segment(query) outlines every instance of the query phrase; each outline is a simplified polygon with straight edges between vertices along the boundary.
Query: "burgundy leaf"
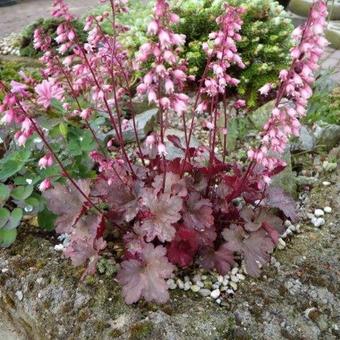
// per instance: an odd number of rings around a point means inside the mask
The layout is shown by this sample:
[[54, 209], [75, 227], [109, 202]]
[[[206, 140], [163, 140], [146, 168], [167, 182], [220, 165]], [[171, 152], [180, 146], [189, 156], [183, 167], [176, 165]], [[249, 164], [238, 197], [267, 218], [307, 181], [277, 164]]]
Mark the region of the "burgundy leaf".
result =
[[285, 216], [289, 218], [293, 221], [295, 221], [297, 217], [296, 212], [296, 204], [293, 198], [285, 192], [282, 188], [278, 187], [269, 187], [267, 191], [267, 198], [265, 202], [265, 204], [271, 207], [277, 208], [281, 210], [285, 215]]
[[181, 267], [185, 267], [191, 264], [196, 253], [198, 248], [198, 244], [197, 233], [195, 230], [187, 228], [181, 226], [177, 231], [174, 239], [171, 243], [168, 248], [168, 257], [171, 262], [180, 266]]
[[[83, 207], [86, 200], [73, 185], [69, 182], [65, 185], [58, 183], [53, 188], [48, 190], [43, 193], [43, 196], [46, 200], [48, 209], [57, 215], [58, 217], [55, 223], [57, 233], [69, 233], [72, 227], [77, 220], [80, 216], [83, 211]], [[85, 180], [80, 180], [76, 182], [78, 185], [86, 195], [89, 195], [90, 189], [89, 182]]]
[[146, 301], [154, 301], [158, 303], [165, 303], [169, 298], [168, 287], [165, 279], [169, 278], [175, 268], [168, 260], [166, 256], [166, 249], [162, 246], [157, 246], [156, 248], [151, 244], [147, 244], [143, 249], [139, 260], [132, 259], [122, 262], [120, 271], [117, 276], [117, 280], [123, 287], [123, 293], [126, 303], [131, 304], [137, 302], [140, 298], [144, 297]]
[[264, 230], [260, 230], [250, 234], [249, 238], [245, 239], [243, 243], [242, 250], [244, 257], [246, 270], [249, 275], [256, 277], [260, 276], [260, 270], [264, 264], [268, 263], [270, 259], [270, 255], [274, 248], [274, 244], [271, 239]]
[[233, 224], [231, 224], [230, 227], [223, 230], [222, 233], [223, 238], [227, 241], [227, 247], [232, 251], [241, 251], [243, 246], [243, 240], [246, 235], [245, 231], [244, 230], [241, 226]]
[[211, 227], [214, 222], [213, 211], [211, 207], [211, 202], [207, 199], [202, 199], [199, 193], [194, 192], [190, 194], [188, 199], [185, 204], [183, 215], [183, 219], [186, 226], [197, 230], [202, 231]]
[[97, 256], [100, 250], [104, 249], [106, 246], [106, 242], [101, 238], [97, 238], [97, 232], [101, 225], [102, 221], [102, 215], [87, 215], [81, 217], [73, 229], [70, 242], [64, 252], [66, 257], [69, 257], [75, 266], [79, 266], [86, 263], [87, 260]]
[[227, 246], [228, 245], [224, 244], [216, 251], [211, 247], [207, 247], [202, 250], [199, 261], [200, 265], [204, 268], [208, 270], [212, 270], [216, 269], [221, 275], [225, 275], [229, 272], [231, 268], [235, 263], [233, 253]]
[[176, 196], [171, 196], [166, 193], [162, 194], [158, 197], [151, 191], [144, 190], [143, 199], [143, 204], [150, 212], [151, 216], [145, 219], [140, 227], [140, 231], [142, 235], [146, 236], [146, 240], [149, 242], [153, 240], [157, 237], [161, 242], [172, 241], [175, 235], [177, 229], [172, 225], [181, 219], [182, 199]]
[[[164, 193], [168, 193], [172, 195], [177, 195], [181, 197], [183, 197], [187, 196], [188, 192], [186, 186], [185, 180], [181, 179], [179, 175], [172, 172], [168, 172], [166, 173], [165, 182]], [[154, 179], [154, 181], [152, 185], [155, 189], [155, 193], [158, 194], [163, 188], [164, 175], [157, 175]]]

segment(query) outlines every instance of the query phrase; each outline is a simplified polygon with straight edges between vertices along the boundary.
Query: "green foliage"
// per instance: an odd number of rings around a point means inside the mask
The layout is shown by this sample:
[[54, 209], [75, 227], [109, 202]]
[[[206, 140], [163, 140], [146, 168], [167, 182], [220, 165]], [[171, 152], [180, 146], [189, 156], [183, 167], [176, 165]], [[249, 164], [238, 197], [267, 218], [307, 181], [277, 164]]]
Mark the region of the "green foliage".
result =
[[[281, 6], [275, 1], [271, 0], [228, 0], [229, 4], [246, 8], [246, 12], [243, 18], [244, 22], [241, 32], [242, 40], [238, 45], [239, 52], [246, 66], [245, 70], [234, 69], [233, 74], [241, 80], [237, 90], [240, 96], [246, 98], [248, 107], [253, 108], [257, 106], [259, 102], [258, 89], [268, 82], [276, 82], [280, 70], [289, 64], [289, 49], [291, 45], [290, 35], [293, 29], [293, 25]], [[179, 5], [177, 11], [182, 20], [178, 30], [187, 36], [187, 46], [184, 53], [189, 62], [190, 73], [200, 76], [205, 66], [205, 55], [201, 48], [202, 42], [206, 41], [209, 33], [217, 29], [216, 17], [222, 13], [222, 6], [225, 1], [219, 0], [191, 0]]]
[[[26, 27], [22, 33], [22, 38], [20, 48], [20, 55], [28, 57], [37, 57], [41, 55], [41, 53], [34, 49], [33, 43], [34, 37], [34, 32], [38, 27], [42, 29], [48, 35], [52, 38], [52, 46], [57, 46], [54, 40], [56, 37], [56, 30], [61, 21], [57, 19], [53, 18], [45, 19], [41, 18], [36, 21], [32, 24]], [[73, 27], [75, 28], [80, 41], [82, 42], [86, 41], [86, 35], [84, 31], [83, 32], [84, 24], [79, 20], [73, 20]]]
[[340, 125], [340, 86], [336, 86], [330, 81], [329, 72], [327, 72], [320, 76], [317, 80], [314, 87], [314, 95], [310, 98], [308, 112], [305, 121], [308, 123], [313, 123], [318, 121], [322, 121], [331, 124], [336, 124]]
[[[233, 75], [242, 80], [237, 90], [239, 95], [247, 100], [248, 107], [255, 108], [259, 103], [258, 89], [268, 82], [276, 82], [280, 70], [289, 64], [289, 49], [291, 45], [290, 37], [293, 26], [282, 6], [273, 0], [227, 0], [231, 5], [245, 7], [247, 11], [244, 17], [244, 24], [241, 32], [242, 40], [238, 45], [239, 52], [246, 66], [245, 70], [233, 69]], [[177, 32], [187, 35], [186, 44], [182, 56], [188, 60], [190, 74], [200, 77], [205, 67], [207, 57], [202, 49], [202, 43], [207, 41], [209, 33], [217, 30], [216, 18], [222, 14], [224, 0], [192, 0], [180, 1], [172, 0], [175, 11], [181, 18], [181, 22], [174, 28]], [[146, 40], [146, 28], [151, 17], [153, 1], [143, 4], [139, 1], [129, 1], [130, 12], [122, 15], [118, 19], [131, 29], [122, 36], [122, 43], [129, 48], [133, 55]], [[109, 22], [105, 28], [110, 31]]]
[[13, 60], [2, 60], [0, 57], [0, 79], [8, 84], [12, 80], [20, 81], [20, 77], [18, 74], [19, 71], [23, 71], [29, 76], [31, 76], [36, 79], [40, 79], [40, 75], [38, 71], [39, 62], [31, 60], [27, 60], [27, 61], [22, 58], [18, 58], [14, 57]]

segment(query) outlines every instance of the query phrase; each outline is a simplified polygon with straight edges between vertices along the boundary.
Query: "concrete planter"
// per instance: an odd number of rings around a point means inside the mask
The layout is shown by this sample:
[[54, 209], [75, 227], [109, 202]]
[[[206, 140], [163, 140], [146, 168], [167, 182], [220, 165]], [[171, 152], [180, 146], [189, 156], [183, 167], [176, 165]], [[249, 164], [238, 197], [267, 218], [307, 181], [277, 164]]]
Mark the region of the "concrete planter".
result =
[[[291, 0], [289, 5], [288, 8], [294, 13], [304, 17], [307, 17], [311, 6], [313, 4], [313, 0]], [[332, 11], [331, 19], [334, 20], [340, 20], [340, 0], [335, 0], [333, 11], [332, 8], [332, 3], [330, 0], [328, 5], [328, 9], [331, 14]]]
[[13, 5], [17, 3], [17, 1], [15, 0], [0, 0], [0, 7], [3, 7]]

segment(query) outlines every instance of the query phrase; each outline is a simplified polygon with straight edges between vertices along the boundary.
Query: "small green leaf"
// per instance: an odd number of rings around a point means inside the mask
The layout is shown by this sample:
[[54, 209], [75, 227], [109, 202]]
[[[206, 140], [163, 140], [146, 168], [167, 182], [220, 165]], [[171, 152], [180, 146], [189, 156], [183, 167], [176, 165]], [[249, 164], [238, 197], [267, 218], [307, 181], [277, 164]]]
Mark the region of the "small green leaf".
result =
[[68, 128], [67, 124], [66, 124], [63, 122], [59, 124], [59, 128], [61, 135], [65, 138], [67, 138], [68, 132]]
[[1, 206], [6, 202], [10, 195], [10, 190], [9, 186], [8, 186], [4, 184], [0, 183], [0, 206]]
[[27, 185], [29, 186], [19, 186], [12, 190], [11, 194], [12, 198], [13, 198], [20, 201], [26, 200], [32, 193], [33, 191], [33, 186], [31, 185]]
[[22, 219], [23, 215], [23, 210], [20, 208], [15, 208], [11, 213], [10, 217], [7, 223], [4, 228], [4, 229], [8, 230], [12, 230], [17, 228], [19, 225]]
[[0, 229], [0, 247], [9, 247], [15, 241], [17, 234], [17, 229], [8, 230], [4, 229]]
[[0, 208], [0, 229], [4, 227], [8, 221], [10, 217], [10, 211], [9, 213], [8, 209], [4, 208]]
[[48, 210], [49, 209], [46, 209], [44, 210], [38, 214], [38, 223], [40, 227], [48, 231], [50, 231], [54, 230], [55, 226], [55, 221], [57, 217], [57, 215], [56, 215]]
[[6, 180], [11, 176], [12, 176], [19, 171], [20, 171], [23, 165], [19, 162], [14, 160], [8, 160], [5, 164], [1, 165], [0, 176], [0, 181], [4, 181]]

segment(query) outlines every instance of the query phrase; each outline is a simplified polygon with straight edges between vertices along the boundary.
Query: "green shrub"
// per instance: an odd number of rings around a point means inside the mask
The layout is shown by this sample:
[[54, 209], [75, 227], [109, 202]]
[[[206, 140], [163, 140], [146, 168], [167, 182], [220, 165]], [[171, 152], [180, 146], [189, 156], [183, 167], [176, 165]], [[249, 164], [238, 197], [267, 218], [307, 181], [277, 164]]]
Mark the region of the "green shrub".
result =
[[[238, 45], [241, 57], [246, 65], [245, 70], [233, 69], [234, 75], [241, 80], [238, 90], [239, 95], [246, 99], [249, 107], [254, 109], [259, 103], [258, 89], [268, 82], [275, 82], [280, 70], [289, 64], [289, 49], [291, 45], [290, 35], [293, 29], [291, 21], [279, 3], [273, 0], [228, 0], [231, 5], [244, 7], [248, 10], [244, 16], [244, 23], [241, 33], [243, 39]], [[187, 35], [186, 45], [182, 56], [189, 61], [189, 73], [199, 77], [205, 68], [206, 56], [202, 49], [202, 43], [208, 39], [209, 33], [217, 29], [216, 18], [222, 13], [224, 0], [191, 0], [179, 1], [173, 0], [172, 4], [181, 18], [180, 24], [175, 27], [176, 32]], [[146, 28], [152, 14], [153, 0], [144, 5], [139, 1], [129, 1], [130, 12], [119, 16], [119, 20], [130, 27], [130, 31], [125, 34], [122, 42], [133, 54], [146, 40]], [[109, 24], [106, 29], [110, 30]]]
[[[285, 11], [276, 1], [270, 0], [228, 0], [231, 5], [245, 7], [247, 10], [244, 16], [244, 23], [241, 32], [242, 40], [238, 45], [240, 54], [246, 66], [244, 70], [234, 70], [234, 75], [241, 80], [238, 90], [239, 95], [247, 99], [248, 106], [252, 108], [258, 105], [258, 89], [268, 82], [275, 82], [278, 74], [280, 70], [288, 65], [289, 61], [289, 48], [291, 45], [290, 35], [293, 29], [293, 26]], [[222, 13], [222, 4], [226, 1], [220, 0], [190, 0], [179, 6], [177, 11], [182, 19], [179, 29], [180, 33], [186, 34], [187, 38], [187, 44], [185, 55], [189, 60], [190, 73], [200, 76], [205, 65], [205, 55], [201, 48], [202, 42], [206, 41], [209, 33], [217, 29], [215, 21], [216, 17]]]
[[[20, 55], [28, 57], [38, 57], [42, 54], [35, 50], [33, 44], [34, 32], [38, 27], [42, 28], [44, 32], [52, 38], [52, 44], [56, 45], [54, 40], [56, 36], [56, 30], [61, 21], [55, 18], [45, 19], [41, 18], [36, 21], [32, 24], [26, 27], [22, 33], [22, 37], [20, 49]], [[79, 20], [74, 20], [73, 24], [76, 29], [79, 38], [82, 43], [86, 40], [86, 35], [84, 31], [83, 32], [84, 24]]]

